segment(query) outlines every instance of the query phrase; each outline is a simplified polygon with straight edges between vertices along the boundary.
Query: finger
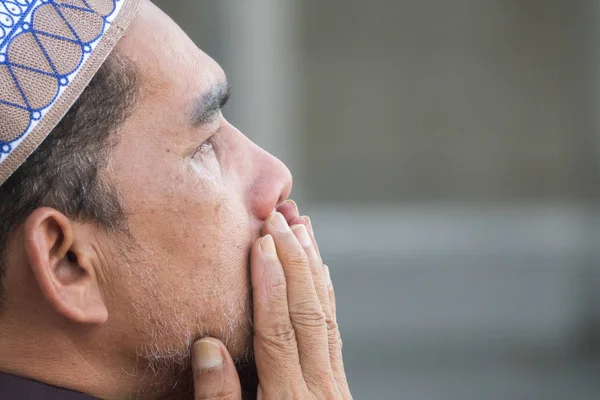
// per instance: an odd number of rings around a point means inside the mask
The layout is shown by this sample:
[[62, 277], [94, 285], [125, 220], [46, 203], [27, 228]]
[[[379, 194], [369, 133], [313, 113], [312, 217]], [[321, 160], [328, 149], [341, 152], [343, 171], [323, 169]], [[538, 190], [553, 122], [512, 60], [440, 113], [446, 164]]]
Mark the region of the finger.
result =
[[276, 208], [276, 211], [282, 214], [290, 226], [292, 225], [291, 221], [299, 217], [299, 210], [297, 204], [292, 200], [287, 200]]
[[210, 338], [204, 338], [195, 343], [193, 349], [194, 398], [196, 400], [215, 399], [226, 399], [239, 400], [242, 398], [240, 381], [233, 361], [226, 348], [220, 341]]
[[304, 382], [301, 370], [295, 331], [291, 321], [288, 306], [286, 278], [281, 264], [278, 258], [275, 244], [271, 235], [267, 235], [255, 242], [251, 254], [251, 277], [253, 292], [254, 322], [254, 343], [255, 359], [260, 383], [263, 391], [266, 395], [275, 397], [284, 396], [287, 390], [294, 386], [303, 386]]
[[328, 354], [329, 358], [327, 361], [327, 379], [331, 382], [337, 382], [331, 362], [338, 362], [338, 355], [341, 350], [338, 340], [339, 336], [339, 332], [330, 307], [329, 291], [327, 278], [324, 272], [323, 265], [319, 259], [305, 225], [294, 225], [292, 229], [308, 258], [313, 278], [313, 283], [323, 311], [326, 321], [328, 341]]
[[[276, 249], [284, 271], [287, 285], [287, 293], [290, 319], [294, 328], [298, 345], [300, 362], [304, 378], [311, 392], [318, 391], [327, 385], [330, 373], [326, 318], [314, 286], [312, 274], [307, 256], [291, 228], [280, 213], [276, 213], [265, 223], [265, 230], [272, 235], [275, 241]], [[298, 225], [296, 229], [306, 230], [306, 226]]]
[[323, 270], [327, 286], [329, 300], [330, 308], [334, 319], [337, 323], [337, 317], [336, 302], [334, 289], [331, 278], [330, 273], [329, 267], [327, 265], [323, 265]]
[[305, 226], [300, 230], [301, 225], [295, 225], [292, 229], [302, 247], [307, 255], [313, 279], [313, 283], [318, 297], [321, 303], [322, 308], [326, 318], [327, 325], [334, 321], [330, 305], [328, 286], [322, 263], [317, 253], [312, 240]]
[[301, 224], [306, 226], [308, 230], [310, 236], [312, 240], [320, 261], [322, 265], [323, 262], [317, 241], [315, 236], [311, 219], [307, 216], [303, 216], [293, 219], [290, 224], [290, 225], [294, 225]]
[[349, 398], [350, 392], [343, 362], [342, 348], [343, 346], [339, 329], [337, 322], [337, 317], [336, 302], [333, 284], [330, 275], [330, 271], [328, 266], [324, 265], [324, 273], [327, 283], [329, 302], [333, 317], [333, 323], [328, 325], [328, 332], [330, 359], [334, 377], [340, 391], [344, 394], [344, 398]]

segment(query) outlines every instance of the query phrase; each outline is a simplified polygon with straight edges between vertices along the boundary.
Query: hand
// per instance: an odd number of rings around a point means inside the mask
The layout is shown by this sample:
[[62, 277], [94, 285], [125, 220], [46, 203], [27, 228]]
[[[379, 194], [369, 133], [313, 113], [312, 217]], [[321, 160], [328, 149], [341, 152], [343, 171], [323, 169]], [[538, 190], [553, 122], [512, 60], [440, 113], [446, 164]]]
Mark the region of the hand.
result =
[[[310, 399], [351, 399], [342, 358], [342, 345], [335, 315], [335, 299], [328, 268], [324, 266], [315, 240], [310, 219], [299, 216], [295, 202], [285, 202], [265, 223], [263, 231], [264, 236], [255, 242], [251, 255], [251, 272], [254, 306], [254, 348], [259, 379], [258, 400], [287, 398]], [[231, 357], [222, 343], [212, 338], [198, 340], [194, 347], [194, 375], [195, 399], [241, 399], [240, 383]]]

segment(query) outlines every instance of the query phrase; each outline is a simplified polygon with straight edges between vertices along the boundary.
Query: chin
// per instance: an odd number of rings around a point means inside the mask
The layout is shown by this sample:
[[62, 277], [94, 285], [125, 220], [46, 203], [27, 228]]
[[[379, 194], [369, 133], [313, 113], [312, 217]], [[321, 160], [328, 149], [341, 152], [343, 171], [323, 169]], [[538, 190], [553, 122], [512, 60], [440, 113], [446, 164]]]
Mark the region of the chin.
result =
[[249, 393], [256, 393], [257, 377], [253, 351], [253, 315], [251, 283], [248, 268], [246, 277], [241, 274], [233, 285], [216, 287], [211, 297], [214, 301], [210, 310], [195, 309], [189, 305], [195, 303], [189, 299], [179, 300], [174, 304], [171, 297], [158, 302], [141, 302], [135, 310], [144, 311], [137, 316], [142, 323], [139, 329], [145, 333], [146, 345], [138, 346], [138, 365], [137, 372], [142, 379], [137, 397], [141, 399], [187, 399], [193, 392], [193, 384], [191, 364], [191, 352], [194, 342], [203, 337], [212, 337], [219, 340], [225, 344], [236, 365], [243, 389]]
[[193, 400], [192, 348], [195, 341], [206, 336], [213, 337], [225, 343], [230, 354], [235, 362], [243, 392], [243, 399], [254, 399], [258, 385], [258, 377], [254, 359], [252, 344], [253, 343], [252, 326], [250, 322], [244, 324], [243, 320], [252, 321], [246, 317], [236, 323], [239, 329], [233, 332], [228, 332], [230, 336], [209, 333], [187, 338], [182, 346], [177, 350], [173, 349], [169, 350], [165, 349], [158, 350], [157, 354], [143, 357], [146, 361], [145, 370], [142, 381], [138, 393], [132, 397], [140, 399], [158, 399], [162, 400], [177, 399], [188, 399]]

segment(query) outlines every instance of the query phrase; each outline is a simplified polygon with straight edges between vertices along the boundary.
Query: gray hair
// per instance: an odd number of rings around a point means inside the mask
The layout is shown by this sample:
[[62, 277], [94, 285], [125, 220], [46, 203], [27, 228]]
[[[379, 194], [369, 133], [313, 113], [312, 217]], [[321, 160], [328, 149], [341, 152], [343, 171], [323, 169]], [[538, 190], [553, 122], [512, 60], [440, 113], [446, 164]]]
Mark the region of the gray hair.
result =
[[132, 112], [135, 105], [138, 92], [138, 73], [135, 64], [122, 55], [114, 52], [102, 66], [83, 93], [61, 121], [39, 147], [26, 161], [0, 188], [0, 307], [3, 299], [2, 280], [5, 273], [5, 251], [9, 237], [26, 219], [33, 211], [41, 207], [51, 207], [76, 220], [93, 222], [108, 230], [122, 230], [126, 225], [125, 213], [116, 189], [101, 176], [111, 150], [118, 141], [114, 134]]

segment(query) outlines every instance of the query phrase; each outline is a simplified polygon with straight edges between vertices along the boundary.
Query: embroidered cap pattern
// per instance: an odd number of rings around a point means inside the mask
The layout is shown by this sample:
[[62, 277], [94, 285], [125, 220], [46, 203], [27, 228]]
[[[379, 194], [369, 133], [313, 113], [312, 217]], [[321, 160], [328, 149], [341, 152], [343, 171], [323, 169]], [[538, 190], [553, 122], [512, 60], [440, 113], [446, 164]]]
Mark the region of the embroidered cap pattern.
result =
[[132, 18], [139, 0], [0, 0], [0, 185], [4, 182], [40, 144], [75, 101], [115, 45]]

